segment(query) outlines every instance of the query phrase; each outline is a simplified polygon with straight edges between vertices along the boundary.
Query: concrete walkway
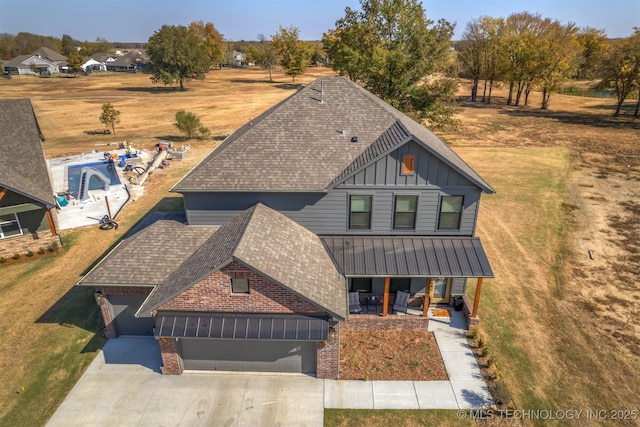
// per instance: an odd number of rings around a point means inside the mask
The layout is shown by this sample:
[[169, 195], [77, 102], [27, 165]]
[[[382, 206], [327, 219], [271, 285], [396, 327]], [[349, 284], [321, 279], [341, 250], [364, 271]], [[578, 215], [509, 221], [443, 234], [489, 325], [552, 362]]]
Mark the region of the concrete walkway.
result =
[[478, 409], [493, 405], [493, 401], [465, 336], [466, 322], [463, 313], [450, 310], [452, 316], [448, 318], [433, 318], [430, 310], [429, 331], [433, 331], [450, 381], [343, 381], [325, 380], [324, 395], [324, 408], [365, 409]]
[[324, 408], [379, 409], [463, 409], [488, 407], [493, 404], [485, 383], [464, 335], [465, 321], [462, 313], [452, 311], [452, 317], [431, 319], [429, 328], [435, 334], [450, 381], [364, 381], [320, 380], [301, 374], [276, 374], [201, 372], [191, 372], [178, 376], [164, 376], [159, 373], [161, 363], [158, 344], [153, 337], [123, 337], [109, 340], [47, 424], [48, 427], [99, 426], [152, 426], [165, 425], [220, 426], [276, 425], [281, 426], [323, 426]]

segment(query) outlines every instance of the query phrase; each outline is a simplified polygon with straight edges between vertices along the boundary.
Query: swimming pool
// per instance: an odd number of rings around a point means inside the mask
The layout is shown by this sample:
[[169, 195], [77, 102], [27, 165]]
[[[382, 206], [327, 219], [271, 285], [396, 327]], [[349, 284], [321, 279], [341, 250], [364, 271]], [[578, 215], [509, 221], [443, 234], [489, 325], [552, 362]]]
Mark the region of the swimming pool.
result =
[[[111, 180], [110, 185], [117, 185], [121, 183], [115, 167], [112, 163], [100, 162], [94, 162], [96, 163], [91, 163], [69, 166], [68, 169], [68, 190], [72, 193], [77, 193], [79, 188], [81, 171], [83, 167], [92, 167], [98, 170]], [[102, 183], [95, 177], [90, 177], [89, 190], [102, 189], [103, 187]]]

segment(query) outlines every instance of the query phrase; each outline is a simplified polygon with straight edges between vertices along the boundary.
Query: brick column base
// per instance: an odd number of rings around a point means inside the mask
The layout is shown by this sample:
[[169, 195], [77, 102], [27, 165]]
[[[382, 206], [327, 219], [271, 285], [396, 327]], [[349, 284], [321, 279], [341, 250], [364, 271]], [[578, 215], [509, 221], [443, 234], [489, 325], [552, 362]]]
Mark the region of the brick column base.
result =
[[182, 372], [182, 366], [181, 366], [177, 350], [177, 342], [175, 338], [160, 338], [159, 342], [162, 360], [161, 372], [165, 375], [180, 375]]
[[330, 328], [334, 328], [335, 332], [330, 332], [329, 340], [318, 343], [317, 348], [317, 368], [316, 377], [319, 379], [339, 379], [339, 374], [340, 326], [339, 322], [331, 320], [329, 324]]

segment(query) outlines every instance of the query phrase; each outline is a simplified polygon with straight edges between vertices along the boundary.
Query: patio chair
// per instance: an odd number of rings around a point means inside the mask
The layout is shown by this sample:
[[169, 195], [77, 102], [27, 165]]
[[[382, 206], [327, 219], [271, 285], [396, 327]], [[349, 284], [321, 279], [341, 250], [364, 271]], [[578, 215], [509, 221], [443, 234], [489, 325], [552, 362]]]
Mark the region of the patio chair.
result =
[[402, 312], [406, 314], [407, 313], [408, 303], [410, 295], [408, 292], [398, 291], [396, 295], [395, 301], [393, 307], [394, 312]]
[[360, 304], [359, 296], [359, 292], [349, 292], [349, 312], [352, 313], [361, 313], [364, 311], [363, 310]]

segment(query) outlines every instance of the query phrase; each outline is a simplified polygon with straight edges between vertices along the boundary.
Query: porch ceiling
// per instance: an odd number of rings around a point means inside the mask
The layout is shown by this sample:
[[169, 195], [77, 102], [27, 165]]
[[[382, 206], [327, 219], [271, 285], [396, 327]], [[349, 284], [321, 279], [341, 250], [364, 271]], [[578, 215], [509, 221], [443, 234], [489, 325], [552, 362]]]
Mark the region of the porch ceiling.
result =
[[477, 278], [494, 276], [485, 252], [479, 239], [474, 237], [380, 236], [321, 236], [322, 240], [337, 266], [344, 276], [378, 277], [470, 277]]

